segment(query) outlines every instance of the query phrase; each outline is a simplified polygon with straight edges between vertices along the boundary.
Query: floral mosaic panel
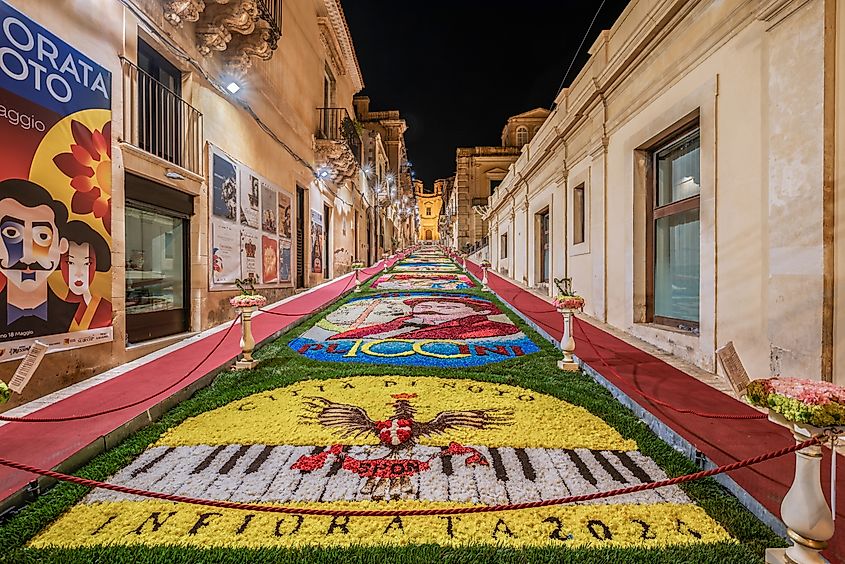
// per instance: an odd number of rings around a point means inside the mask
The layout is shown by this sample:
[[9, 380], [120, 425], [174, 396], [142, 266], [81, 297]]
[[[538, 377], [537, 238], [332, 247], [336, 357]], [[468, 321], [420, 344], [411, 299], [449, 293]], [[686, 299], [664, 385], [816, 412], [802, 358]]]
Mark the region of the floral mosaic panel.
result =
[[[109, 481], [162, 492], [210, 499], [323, 508], [413, 508], [484, 506], [544, 500], [617, 488], [666, 478], [666, 474], [631, 441], [581, 407], [525, 388], [470, 380], [423, 377], [362, 377], [310, 380], [250, 396], [188, 420], [170, 431]], [[731, 540], [727, 533], [676, 486], [587, 503], [537, 509], [454, 516], [352, 517], [284, 515], [151, 501], [96, 489], [29, 543], [35, 547], [127, 544], [243, 547], [374, 544], [482, 544], [593, 546], [658, 546]]]
[[300, 337], [291, 341], [289, 347], [308, 358], [324, 361], [427, 366], [476, 366], [512, 359], [536, 352], [540, 349], [489, 300], [466, 294], [414, 293], [384, 293], [351, 300], [326, 316]]
[[440, 273], [391, 273], [379, 277], [372, 285], [372, 289], [393, 290], [423, 290], [427, 289], [460, 290], [472, 288], [474, 284], [468, 276], [462, 274]]

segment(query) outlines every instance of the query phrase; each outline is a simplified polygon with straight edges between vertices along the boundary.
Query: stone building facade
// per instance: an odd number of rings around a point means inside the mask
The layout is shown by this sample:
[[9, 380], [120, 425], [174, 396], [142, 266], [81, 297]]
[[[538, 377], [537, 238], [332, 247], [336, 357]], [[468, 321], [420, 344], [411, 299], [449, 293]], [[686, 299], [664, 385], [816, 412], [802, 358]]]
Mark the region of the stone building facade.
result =
[[574, 289], [585, 297], [587, 314], [709, 371], [716, 372], [715, 350], [732, 340], [752, 377], [783, 375], [845, 382], [845, 159], [842, 74], [845, 58], [845, 10], [834, 0], [732, 0], [723, 2], [632, 0], [611, 29], [601, 33], [589, 50], [590, 59], [570, 86], [556, 97], [555, 109], [505, 177], [488, 205], [490, 253], [494, 267], [517, 281], [553, 294], [553, 278], [571, 277]]
[[[364, 85], [340, 0], [253, 0], [227, 3], [162, 0], [63, 0], [47, 2], [3, 0], [20, 13], [8, 27], [23, 56], [28, 56], [26, 34], [38, 27], [61, 39], [112, 74], [107, 93], [110, 107], [109, 167], [97, 170], [110, 175], [111, 269], [108, 279], [97, 287], [111, 304], [110, 341], [48, 354], [23, 396], [14, 398], [6, 407], [25, 402], [181, 340], [188, 335], [234, 318], [228, 299], [238, 292], [233, 279], [252, 276], [258, 289], [272, 302], [347, 271], [352, 260], [374, 261], [380, 254], [375, 235], [378, 195], [362, 167], [363, 147], [352, 98]], [[0, 378], [8, 381], [18, 362], [0, 362]], [[393, 140], [386, 137], [380, 152], [385, 158]]]
[[423, 242], [430, 241], [440, 241], [439, 225], [441, 210], [443, 204], [442, 195], [442, 182], [435, 182], [431, 188], [425, 188], [423, 181], [415, 181], [415, 192], [420, 221], [418, 236], [418, 240]]
[[453, 183], [444, 199], [445, 207], [450, 210], [446, 236], [456, 248], [464, 249], [480, 247], [488, 229], [487, 221], [483, 218], [490, 197], [507, 173], [510, 166], [520, 155], [523, 147], [531, 140], [549, 113], [546, 109], [538, 108], [510, 118], [503, 129], [500, 146], [480, 146], [468, 148], [457, 148], [456, 153], [456, 169]]
[[370, 97], [358, 94], [354, 99], [355, 113], [363, 128], [379, 135], [387, 157], [387, 168], [376, 184], [380, 196], [381, 216], [380, 232], [383, 236], [383, 249], [390, 254], [415, 242], [416, 232], [414, 194], [413, 183], [404, 136], [408, 126], [398, 110], [378, 111], [370, 111]]

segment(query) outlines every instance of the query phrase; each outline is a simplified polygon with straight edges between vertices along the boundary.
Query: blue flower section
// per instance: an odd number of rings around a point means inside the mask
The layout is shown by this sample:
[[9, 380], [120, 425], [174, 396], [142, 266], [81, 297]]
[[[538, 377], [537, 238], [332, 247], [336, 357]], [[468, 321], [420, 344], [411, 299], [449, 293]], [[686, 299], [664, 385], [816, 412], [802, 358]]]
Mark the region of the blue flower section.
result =
[[512, 359], [539, 351], [539, 347], [524, 335], [518, 338], [498, 339], [480, 339], [469, 341], [424, 339], [348, 339], [319, 342], [305, 338], [295, 339], [288, 344], [293, 350], [306, 357], [317, 361], [417, 366], [458, 367], [478, 366]]

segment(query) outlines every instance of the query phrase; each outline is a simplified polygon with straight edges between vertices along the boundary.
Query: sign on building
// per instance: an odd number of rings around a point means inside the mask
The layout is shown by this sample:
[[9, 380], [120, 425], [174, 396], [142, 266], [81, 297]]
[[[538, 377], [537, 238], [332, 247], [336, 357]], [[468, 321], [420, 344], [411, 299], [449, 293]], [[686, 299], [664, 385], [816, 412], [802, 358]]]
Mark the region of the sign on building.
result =
[[36, 338], [54, 351], [112, 341], [111, 194], [111, 72], [21, 13], [0, 0], [0, 188], [0, 362], [25, 356]]

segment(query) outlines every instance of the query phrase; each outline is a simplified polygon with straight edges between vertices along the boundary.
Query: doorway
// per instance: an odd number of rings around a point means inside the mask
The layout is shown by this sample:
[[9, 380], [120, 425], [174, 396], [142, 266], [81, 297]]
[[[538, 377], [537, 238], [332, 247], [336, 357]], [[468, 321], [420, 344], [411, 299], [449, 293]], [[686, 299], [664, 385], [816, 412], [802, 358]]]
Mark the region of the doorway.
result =
[[323, 272], [325, 280], [330, 278], [330, 248], [331, 250], [330, 240], [332, 232], [331, 225], [331, 208], [324, 204], [324, 233]]
[[550, 243], [549, 239], [550, 229], [550, 215], [548, 209], [538, 214], [539, 240], [539, 270], [538, 283], [543, 284], [548, 284], [550, 277]]
[[305, 247], [304, 237], [305, 205], [305, 194], [303, 188], [296, 186], [296, 225], [295, 229], [296, 259], [296, 276], [295, 287], [300, 288], [305, 288], [305, 255], [304, 251]]
[[136, 343], [188, 331], [190, 316], [190, 218], [193, 213], [193, 197], [165, 186], [127, 173], [125, 179], [126, 206], [125, 211], [125, 292], [126, 334], [128, 343]]

